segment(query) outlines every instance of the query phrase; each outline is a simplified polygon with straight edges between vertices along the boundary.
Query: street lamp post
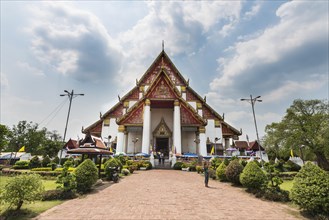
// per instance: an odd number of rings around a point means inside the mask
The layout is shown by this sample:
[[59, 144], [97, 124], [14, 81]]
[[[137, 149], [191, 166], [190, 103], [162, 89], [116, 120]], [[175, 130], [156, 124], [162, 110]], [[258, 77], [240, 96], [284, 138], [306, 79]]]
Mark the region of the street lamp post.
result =
[[[74, 94], [74, 90], [73, 90], [70, 92], [69, 92], [66, 90], [63, 91], [67, 94], [60, 94], [60, 96], [68, 96], [69, 98], [69, 106], [67, 118], [66, 123], [64, 134], [63, 141], [64, 144], [65, 142], [65, 141], [67, 129], [70, 113], [72, 101], [73, 98], [79, 96], [84, 96], [84, 94]], [[59, 163], [59, 167], [61, 163], [61, 161], [63, 148], [62, 147], [60, 154]]]
[[136, 141], [137, 143], [139, 139], [138, 138], [134, 138], [132, 141], [134, 144], [134, 154], [136, 154], [135, 147]]
[[250, 103], [251, 103], [252, 107], [252, 109], [254, 121], [256, 132], [257, 139], [259, 150], [261, 162], [262, 167], [263, 167], [261, 147], [260, 144], [258, 132], [256, 120], [254, 108], [255, 102], [262, 102], [262, 100], [258, 99], [262, 96], [258, 96], [254, 98], [253, 99], [252, 95], [250, 95], [250, 99], [241, 99], [241, 101], [246, 101]]
[[217, 143], [216, 142], [221, 138], [215, 137], [214, 141], [215, 139], [215, 146], [214, 151], [215, 149], [215, 155], [218, 155], [216, 153]]

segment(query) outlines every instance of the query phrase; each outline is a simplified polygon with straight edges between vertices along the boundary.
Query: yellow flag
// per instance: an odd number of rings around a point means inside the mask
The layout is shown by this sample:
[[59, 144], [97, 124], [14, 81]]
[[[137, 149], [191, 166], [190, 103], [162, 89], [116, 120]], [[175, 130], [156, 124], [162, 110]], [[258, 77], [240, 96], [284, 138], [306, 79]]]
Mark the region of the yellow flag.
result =
[[292, 148], [291, 150], [290, 154], [291, 152], [291, 157], [294, 157]]
[[24, 146], [20, 148], [18, 152], [25, 152], [25, 146]]
[[210, 154], [213, 155], [215, 151], [214, 146], [213, 146], [211, 150]]
[[113, 152], [113, 150], [111, 146], [110, 148], [110, 152]]

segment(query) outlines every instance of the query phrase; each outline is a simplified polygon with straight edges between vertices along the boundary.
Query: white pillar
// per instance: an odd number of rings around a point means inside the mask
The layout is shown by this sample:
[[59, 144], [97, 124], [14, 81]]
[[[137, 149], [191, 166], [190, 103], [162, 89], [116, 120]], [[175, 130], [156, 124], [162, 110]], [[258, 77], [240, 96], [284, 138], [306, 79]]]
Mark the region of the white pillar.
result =
[[146, 153], [149, 154], [150, 140], [151, 121], [150, 103], [150, 100], [146, 99], [144, 107], [143, 125], [143, 129], [142, 146], [142, 153]]
[[178, 100], [175, 100], [174, 105], [174, 117], [173, 124], [174, 122], [173, 131], [173, 138], [174, 136], [173, 144], [175, 148], [176, 146], [176, 153], [182, 154], [181, 143], [181, 125], [180, 108], [180, 104]]
[[124, 148], [124, 138], [125, 126], [123, 125], [119, 125], [118, 130], [117, 137], [117, 141], [116, 152], [123, 152]]
[[199, 130], [199, 137], [200, 141], [199, 148], [200, 154], [203, 156], [207, 156], [207, 151], [206, 140], [205, 127], [200, 127]]

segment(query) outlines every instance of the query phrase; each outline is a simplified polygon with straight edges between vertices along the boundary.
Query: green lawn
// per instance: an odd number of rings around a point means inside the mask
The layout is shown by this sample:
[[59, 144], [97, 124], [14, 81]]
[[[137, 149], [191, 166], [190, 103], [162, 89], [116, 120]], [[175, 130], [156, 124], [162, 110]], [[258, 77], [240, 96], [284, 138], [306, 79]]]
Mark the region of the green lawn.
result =
[[292, 188], [293, 184], [293, 180], [284, 180], [284, 181], [280, 186], [281, 189], [286, 190], [290, 192]]
[[[5, 216], [7, 217], [6, 219], [16, 219], [20, 220], [25, 219], [29, 219], [34, 217], [48, 209], [52, 207], [60, 204], [65, 201], [55, 200], [53, 201], [36, 201], [35, 203], [27, 204], [23, 204], [23, 205], [20, 211], [16, 212], [12, 211], [5, 211], [9, 208], [7, 204], [1, 204], [0, 206], [0, 219], [2, 219], [1, 217]], [[57, 188], [56, 180], [46, 180], [42, 179], [42, 182], [45, 188], [45, 190], [52, 190]], [[12, 177], [0, 175], [0, 189], [3, 189], [7, 182], [7, 181], [11, 179]]]
[[[57, 181], [55, 180], [42, 180], [42, 182], [45, 188], [45, 190], [51, 190], [56, 189], [57, 185], [55, 182]], [[13, 177], [5, 176], [0, 175], [0, 189], [3, 189], [7, 181], [11, 178]]]
[[5, 219], [10, 220], [10, 219], [15, 220], [21, 220], [30, 219], [51, 208], [64, 202], [65, 201], [56, 200], [52, 200], [54, 201], [38, 201], [34, 203], [28, 204], [23, 204], [23, 205], [20, 211], [4, 211], [7, 210], [8, 206], [1, 204], [0, 206], [0, 219], [2, 219], [1, 217], [6, 216], [7, 218]]

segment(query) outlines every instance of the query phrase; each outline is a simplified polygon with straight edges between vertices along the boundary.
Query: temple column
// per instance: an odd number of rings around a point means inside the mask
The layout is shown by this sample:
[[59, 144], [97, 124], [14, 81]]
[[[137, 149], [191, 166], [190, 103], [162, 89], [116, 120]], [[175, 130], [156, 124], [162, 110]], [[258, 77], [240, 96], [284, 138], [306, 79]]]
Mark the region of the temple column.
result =
[[124, 138], [125, 126], [123, 125], [119, 125], [118, 130], [117, 137], [117, 141], [116, 152], [123, 152], [124, 150], [124, 145], [125, 139], [124, 141], [125, 136]]
[[176, 149], [176, 153], [182, 154], [181, 143], [181, 123], [180, 108], [180, 104], [178, 100], [175, 100], [174, 105], [174, 116], [173, 125], [174, 123], [173, 129], [174, 137], [173, 144]]
[[149, 154], [150, 141], [151, 125], [151, 117], [150, 104], [150, 100], [148, 99], [146, 99], [144, 107], [143, 124], [143, 129], [142, 146], [142, 153], [146, 153]]
[[199, 147], [199, 151], [202, 156], [207, 156], [207, 149], [206, 140], [205, 127], [199, 127], [199, 136], [200, 142]]

